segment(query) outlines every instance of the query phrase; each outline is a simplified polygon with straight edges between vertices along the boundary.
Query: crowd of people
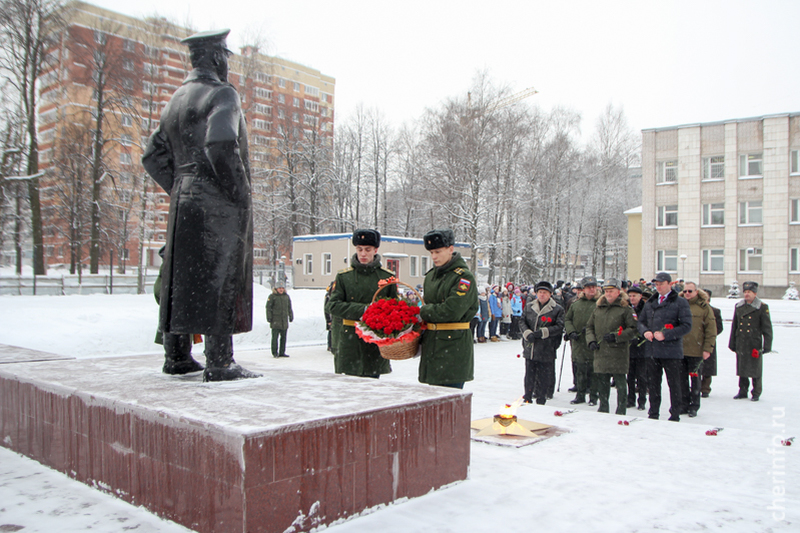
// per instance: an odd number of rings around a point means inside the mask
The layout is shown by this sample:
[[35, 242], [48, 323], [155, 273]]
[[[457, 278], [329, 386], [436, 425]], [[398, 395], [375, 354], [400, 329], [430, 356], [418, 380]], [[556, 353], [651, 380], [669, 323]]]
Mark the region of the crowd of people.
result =
[[[556, 372], [557, 351], [563, 340], [570, 343], [574, 398], [572, 404], [598, 405], [598, 412], [609, 412], [610, 388], [616, 388], [616, 414], [624, 415], [630, 407], [647, 412], [650, 419], [658, 419], [660, 415], [662, 380], [666, 377], [670, 397], [669, 420], [679, 421], [681, 415], [697, 417], [702, 398], [709, 398], [712, 380], [716, 374], [717, 336], [724, 330], [720, 310], [711, 305], [711, 291], [700, 289], [695, 282], [673, 281], [668, 273], [660, 271], [650, 283], [641, 278], [637, 283], [610, 278], [601, 284], [591, 275], [574, 284], [542, 281], [533, 287], [495, 286], [481, 288], [479, 311], [473, 321], [475, 343], [486, 342], [483, 332], [488, 321], [490, 340], [499, 341], [522, 338], [525, 367], [523, 402], [545, 404], [553, 395]], [[744, 298], [737, 303], [728, 347], [736, 353], [740, 392], [734, 398], [758, 401], [762, 392], [763, 354], [771, 351], [772, 329], [768, 306], [757, 297], [758, 283], [747, 282], [743, 285]], [[495, 337], [496, 324], [509, 323], [508, 330]], [[517, 304], [522, 303], [520, 317], [515, 321]]]
[[[699, 288], [695, 282], [673, 281], [669, 273], [659, 272], [652, 281], [631, 282], [610, 278], [601, 283], [591, 275], [575, 283], [541, 281], [533, 286], [498, 285], [478, 287], [462, 256], [452, 248], [455, 241], [451, 230], [433, 230], [423, 238], [434, 265], [426, 275], [424, 284], [407, 291], [398, 291], [396, 284], [386, 287], [386, 297], [403, 298], [411, 305], [420, 306], [420, 316], [428, 325], [422, 336], [419, 382], [460, 388], [474, 377], [474, 344], [521, 340], [525, 362], [522, 402], [544, 405], [560, 383], [566, 346], [562, 352], [562, 363], [557, 377], [557, 352], [564, 342], [570, 344], [574, 399], [569, 403], [597, 406], [599, 412], [610, 413], [610, 390], [616, 388], [616, 414], [625, 415], [628, 409], [648, 410], [649, 419], [660, 418], [662, 381], [665, 375], [669, 392], [669, 421], [679, 421], [681, 415], [697, 417], [702, 399], [710, 396], [712, 379], [716, 375], [717, 337], [724, 330], [720, 310], [711, 305], [711, 291]], [[333, 352], [336, 373], [375, 378], [392, 371], [390, 361], [382, 357], [377, 346], [361, 339], [354, 330], [381, 283], [395, 273], [382, 267], [378, 253], [381, 235], [376, 230], [357, 230], [352, 236], [356, 250], [349, 268], [339, 272], [326, 293], [325, 306], [329, 351]], [[736, 304], [728, 346], [736, 354], [739, 391], [735, 398], [758, 401], [762, 392], [763, 354], [771, 352], [772, 330], [768, 306], [757, 297], [758, 283], [744, 282], [744, 298]], [[272, 303], [273, 357], [285, 357], [285, 330], [291, 317], [291, 305], [282, 286], [269, 298]]]

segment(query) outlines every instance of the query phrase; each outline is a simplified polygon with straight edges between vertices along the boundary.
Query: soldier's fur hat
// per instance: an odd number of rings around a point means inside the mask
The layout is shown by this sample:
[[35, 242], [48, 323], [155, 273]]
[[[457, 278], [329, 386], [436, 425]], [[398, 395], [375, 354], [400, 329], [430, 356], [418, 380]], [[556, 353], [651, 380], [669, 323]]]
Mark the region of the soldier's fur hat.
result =
[[423, 238], [425, 248], [430, 251], [431, 250], [453, 246], [455, 242], [454, 232], [449, 229], [435, 229], [425, 234]]
[[376, 230], [368, 229], [358, 229], [353, 232], [352, 240], [352, 244], [356, 246], [360, 245], [363, 246], [371, 246], [378, 248], [380, 245], [381, 234]]
[[742, 288], [743, 291], [748, 291], [748, 290], [753, 292], [756, 293], [758, 292], [758, 283], [753, 281], [748, 281], [743, 283]]

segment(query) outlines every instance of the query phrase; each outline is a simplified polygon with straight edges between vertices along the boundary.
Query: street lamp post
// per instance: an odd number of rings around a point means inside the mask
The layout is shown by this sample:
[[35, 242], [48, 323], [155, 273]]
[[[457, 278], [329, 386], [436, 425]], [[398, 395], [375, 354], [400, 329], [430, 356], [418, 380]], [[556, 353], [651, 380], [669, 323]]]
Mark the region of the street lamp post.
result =
[[684, 254], [680, 256], [680, 258], [682, 262], [682, 266], [681, 279], [685, 280], [685, 261], [687, 260], [688, 256]]

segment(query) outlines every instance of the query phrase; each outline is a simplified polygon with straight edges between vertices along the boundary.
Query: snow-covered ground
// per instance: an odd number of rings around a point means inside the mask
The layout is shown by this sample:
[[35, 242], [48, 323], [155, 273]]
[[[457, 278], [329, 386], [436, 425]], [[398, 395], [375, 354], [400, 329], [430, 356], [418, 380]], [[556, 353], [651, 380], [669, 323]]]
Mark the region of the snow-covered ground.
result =
[[[545, 406], [524, 406], [518, 414], [523, 418], [570, 428], [571, 433], [518, 449], [473, 442], [469, 480], [416, 499], [400, 502], [331, 527], [336, 532], [483, 531], [695, 531], [713, 529], [728, 532], [797, 531], [800, 526], [799, 440], [794, 446], [782, 446], [780, 440], [799, 435], [800, 397], [797, 393], [800, 370], [793, 360], [800, 337], [800, 302], [769, 301], [775, 328], [775, 353], [765, 355], [764, 391], [760, 402], [733, 401], [737, 388], [734, 356], [726, 348], [734, 301], [715, 297], [713, 304], [722, 309], [726, 329], [719, 338], [719, 364], [710, 399], [703, 399], [698, 418], [667, 422], [669, 402], [665, 383], [661, 421], [641, 420], [628, 426], [617, 425], [621, 419], [643, 418], [643, 412], [633, 410], [625, 417], [599, 413], [583, 404], [576, 413], [556, 418], [553, 411], [569, 409], [571, 374], [567, 360], [560, 392]], [[0, 297], [0, 343], [83, 358], [160, 352], [152, 342], [158, 310], [151, 295], [97, 295], [56, 297]], [[84, 485], [0, 447], [0, 531], [84, 531], [117, 532], [122, 530], [178, 532], [188, 530]], [[254, 331], [236, 337], [236, 359], [247, 367], [265, 372], [277, 367], [332, 373], [332, 357], [324, 348], [323, 291], [290, 291], [296, 318], [288, 333], [290, 359], [274, 359], [268, 354], [269, 330], [263, 311], [269, 291], [256, 286]], [[464, 388], [473, 393], [473, 418], [486, 418], [521, 395], [524, 369], [518, 341], [476, 345], [476, 379]], [[416, 384], [417, 360], [393, 362], [394, 373], [380, 379]], [[712, 427], [724, 427], [717, 437], [705, 435]]]

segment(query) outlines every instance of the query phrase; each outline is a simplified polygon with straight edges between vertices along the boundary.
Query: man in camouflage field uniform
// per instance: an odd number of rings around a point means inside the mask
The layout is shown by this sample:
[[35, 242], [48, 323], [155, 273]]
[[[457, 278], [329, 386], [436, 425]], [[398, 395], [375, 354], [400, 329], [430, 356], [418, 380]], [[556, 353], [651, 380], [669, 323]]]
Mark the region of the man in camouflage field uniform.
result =
[[[355, 329], [356, 321], [360, 320], [379, 287], [378, 282], [393, 276], [394, 273], [381, 267], [380, 256], [377, 252], [380, 244], [380, 234], [377, 230], [361, 229], [353, 232], [352, 243], [356, 248], [356, 252], [351, 259], [351, 267], [337, 273], [325, 311], [331, 315], [333, 332], [335, 372], [354, 376], [378, 378], [382, 374], [391, 373], [391, 367], [389, 361], [381, 356], [378, 345], [367, 343], [357, 336]], [[383, 290], [379, 297], [397, 297], [397, 285], [390, 285]]]
[[422, 338], [422, 354], [419, 367], [419, 382], [463, 389], [464, 382], [473, 380], [474, 360], [474, 349], [469, 323], [479, 308], [478, 293], [474, 276], [467, 268], [466, 262], [454, 248], [455, 240], [453, 230], [446, 229], [429, 231], [423, 238], [425, 248], [430, 252], [434, 267], [427, 272], [425, 277], [423, 296], [425, 303], [420, 310], [420, 317], [428, 324]]

